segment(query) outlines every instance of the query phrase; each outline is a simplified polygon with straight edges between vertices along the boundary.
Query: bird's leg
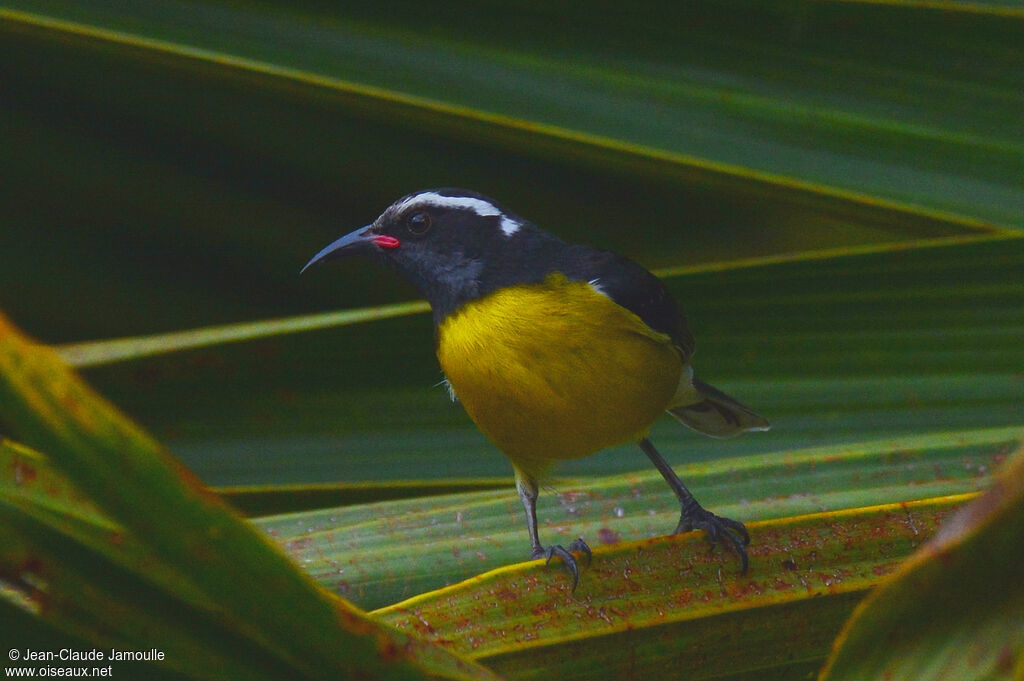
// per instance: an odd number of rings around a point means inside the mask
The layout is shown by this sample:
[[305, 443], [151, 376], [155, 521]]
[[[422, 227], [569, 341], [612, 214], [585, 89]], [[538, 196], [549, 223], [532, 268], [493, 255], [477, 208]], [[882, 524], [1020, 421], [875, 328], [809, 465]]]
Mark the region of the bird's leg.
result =
[[674, 534], [696, 530], [704, 530], [713, 544], [718, 543], [720, 539], [725, 539], [741, 559], [741, 574], [746, 574], [748, 566], [746, 547], [750, 540], [746, 529], [742, 523], [726, 518], [718, 516], [703, 508], [655, 448], [649, 439], [644, 438], [639, 441], [640, 448], [644, 451], [672, 489], [681, 503], [681, 515]]
[[588, 565], [591, 559], [591, 551], [582, 538], [578, 538], [571, 543], [568, 550], [559, 545], [553, 545], [544, 549], [539, 540], [536, 513], [536, 503], [538, 495], [538, 486], [534, 479], [517, 471], [516, 476], [517, 491], [524, 506], [531, 546], [531, 559], [547, 558], [545, 562], [550, 563], [551, 559], [556, 556], [560, 558], [566, 566], [573, 578], [573, 591], [577, 587], [579, 580], [579, 568], [573, 552], [579, 552], [586, 555]]

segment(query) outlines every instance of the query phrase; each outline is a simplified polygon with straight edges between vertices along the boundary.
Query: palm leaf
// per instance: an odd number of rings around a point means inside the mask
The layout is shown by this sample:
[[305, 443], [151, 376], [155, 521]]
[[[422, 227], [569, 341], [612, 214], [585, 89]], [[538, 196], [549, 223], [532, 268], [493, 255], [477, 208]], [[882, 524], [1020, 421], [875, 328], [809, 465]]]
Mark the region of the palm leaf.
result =
[[[276, 678], [285, 672], [307, 678], [335, 678], [339, 673], [390, 678], [423, 678], [430, 674], [451, 678], [492, 678], [484, 670], [372, 622], [356, 608], [317, 589], [280, 554], [232, 514], [144, 432], [69, 372], [50, 349], [30, 343], [8, 323], [0, 318], [0, 401], [5, 407], [4, 417], [31, 443], [55, 453], [59, 467], [110, 520], [86, 547], [67, 537], [87, 531], [68, 527], [50, 509], [42, 519], [4, 503], [2, 569], [51, 622], [60, 622], [70, 633], [104, 643], [116, 640], [130, 648], [143, 648], [147, 635], [165, 647], [183, 671], [220, 670], [221, 678]], [[17, 458], [8, 469], [7, 489], [14, 492], [35, 481], [32, 462]], [[253, 597], [252, 584], [271, 589], [276, 597]], [[104, 558], [114, 551], [123, 565], [111, 566]], [[209, 635], [208, 626], [224, 631], [220, 637]], [[319, 632], [309, 637], [309, 625]]]

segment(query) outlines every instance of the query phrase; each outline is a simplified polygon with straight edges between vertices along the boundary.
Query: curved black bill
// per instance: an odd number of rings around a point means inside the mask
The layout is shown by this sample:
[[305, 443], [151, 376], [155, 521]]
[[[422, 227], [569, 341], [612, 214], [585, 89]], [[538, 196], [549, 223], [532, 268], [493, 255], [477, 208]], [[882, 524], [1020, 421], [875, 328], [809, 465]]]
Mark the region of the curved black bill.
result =
[[371, 225], [367, 225], [339, 238], [322, 249], [301, 269], [300, 275], [311, 267], [329, 260], [366, 251], [368, 247], [372, 247], [374, 235], [367, 233]]

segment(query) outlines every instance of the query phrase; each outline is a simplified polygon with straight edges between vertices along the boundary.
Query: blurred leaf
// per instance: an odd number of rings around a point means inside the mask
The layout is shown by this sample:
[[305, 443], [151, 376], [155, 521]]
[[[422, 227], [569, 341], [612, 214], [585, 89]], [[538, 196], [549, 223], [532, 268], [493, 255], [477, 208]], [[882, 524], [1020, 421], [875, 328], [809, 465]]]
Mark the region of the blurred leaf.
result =
[[[521, 504], [512, 489], [393, 501], [255, 519], [255, 523], [286, 548], [295, 561], [327, 588], [367, 608], [381, 607], [528, 558], [528, 546]], [[990, 470], [1022, 439], [1021, 427], [957, 432], [715, 461], [678, 467], [678, 473], [704, 505], [718, 513], [747, 522], [975, 492], [988, 486]], [[542, 541], [566, 543], [581, 535], [594, 547], [667, 534], [678, 521], [679, 504], [656, 470], [649, 470], [606, 478], [560, 482], [553, 491], [543, 488], [538, 506]], [[749, 549], [754, 576], [763, 565], [761, 552], [770, 550], [755, 543]], [[733, 559], [723, 555], [717, 559], [728, 568]]]
[[[0, 575], [16, 588], [5, 590], [0, 597], [30, 613], [38, 623], [89, 642], [89, 648], [100, 646], [122, 650], [149, 650], [156, 645], [166, 656], [166, 665], [154, 670], [144, 666], [139, 674], [179, 672], [171, 678], [272, 679], [301, 673], [211, 613], [213, 602], [203, 605], [207, 599], [122, 526], [110, 520], [36, 452], [9, 441], [1, 441], [0, 454], [0, 533], [4, 547], [0, 557]], [[52, 649], [53, 632], [39, 636], [46, 643], [38, 649]], [[18, 646], [25, 646], [19, 632]]]
[[[53, 629], [50, 625], [43, 623], [37, 615], [13, 604], [12, 600], [17, 592], [7, 587], [0, 580], [0, 633], [4, 634], [6, 640], [28, 649], [40, 651], [65, 649], [84, 651], [93, 649], [95, 645], [85, 638], [73, 637]], [[153, 681], [182, 681], [189, 678], [167, 667], [160, 667], [144, 662], [126, 662], [118, 663], [115, 674], [130, 678], [143, 678]], [[144, 649], [148, 651], [151, 647], [148, 643]], [[5, 661], [0, 663], [0, 667], [9, 663]]]
[[[81, 636], [90, 630], [86, 618], [95, 618], [95, 638], [149, 631], [154, 617], [161, 626], [150, 640], [192, 659], [184, 623], [169, 621], [178, 599], [245, 646], [205, 643], [199, 628], [197, 642], [219, 656], [225, 650], [241, 654], [243, 662], [265, 668], [272, 678], [278, 666], [301, 678], [336, 678], [339, 673], [374, 678], [493, 678], [485, 670], [387, 628], [378, 627], [346, 601], [329, 598], [201, 485], [153, 440], [67, 370], [51, 350], [28, 341], [4, 319], [0, 318], [0, 397], [6, 422], [17, 428], [27, 442], [53, 453], [55, 465], [111, 520], [137, 539], [149, 559], [139, 561], [137, 552], [118, 554], [128, 571], [114, 569], [108, 564], [110, 535], [91, 546], [69, 539], [63, 526], [5, 504], [0, 559], [7, 582], [28, 587], [30, 596], [46, 601], [41, 611], [60, 623], [80, 623], [70, 631]], [[8, 471], [14, 487], [32, 482], [23, 467], [13, 466]], [[222, 666], [228, 678], [240, 676], [226, 663]], [[246, 655], [247, 646], [261, 650], [260, 656]], [[266, 591], [256, 598], [253, 584]]]
[[[224, 623], [208, 608], [196, 608], [175, 599], [172, 594], [146, 583], [148, 577], [136, 566], [135, 571], [123, 569], [63, 534], [57, 526], [36, 522], [34, 518], [11, 508], [7, 503], [0, 503], [0, 541], [4, 547], [0, 559], [0, 574], [22, 588], [22, 592], [36, 607], [36, 615], [46, 623], [90, 642], [92, 648], [147, 651], [156, 648], [166, 654], [166, 667], [194, 679], [276, 679], [292, 675], [296, 678], [316, 678]], [[17, 637], [18, 648], [23, 647], [22, 638]]]
[[159, 354], [258, 339], [267, 337], [346, 325], [401, 316], [429, 311], [429, 306], [424, 300], [414, 302], [288, 318], [236, 324], [150, 336], [68, 344], [57, 349], [64, 362], [76, 367], [86, 367], [146, 357]]
[[773, 192], [803, 192], [806, 184], [834, 187], [1021, 227], [1024, 190], [1017, 180], [1024, 171], [1024, 131], [1018, 114], [1024, 105], [1024, 49], [1019, 40], [1024, 11], [982, 5], [933, 7], [919, 3], [779, 2], [657, 2], [629, 8], [589, 8], [538, 2], [453, 2], [441, 8], [400, 1], [358, 6], [308, 2], [301, 7], [274, 2], [159, 2], [130, 8], [92, 3], [35, 0], [11, 5], [50, 15], [29, 19], [56, 29], [96, 34], [104, 39], [338, 90], [347, 97], [349, 107], [456, 137], [478, 137], [535, 148], [583, 145], [654, 157], [711, 181], [732, 184], [737, 179], [774, 183]]
[[392, 480], [384, 482], [342, 483], [314, 485], [260, 485], [212, 488], [213, 492], [225, 500], [235, 509], [247, 516], [262, 516], [399, 499], [455, 494], [485, 490], [510, 488], [513, 484], [508, 478], [498, 479], [478, 479], [423, 481], [413, 480]]
[[945, 523], [938, 534], [898, 568], [858, 608], [836, 642], [836, 648], [820, 678], [824, 681], [873, 681], [952, 679], [963, 681], [1024, 678], [1024, 586], [1021, 579], [1021, 566], [1024, 561], [1024, 449], [1019, 449], [1000, 470], [991, 489]]
[[949, 512], [964, 501], [963, 496], [764, 521], [748, 525], [758, 566], [745, 578], [722, 566], [724, 556], [703, 550], [697, 534], [661, 538], [598, 549], [575, 594], [565, 575], [538, 562], [496, 570], [450, 588], [425, 594], [377, 612], [378, 618], [432, 639], [494, 667], [511, 678], [608, 679], [722, 679], [745, 673], [768, 679], [791, 679], [827, 651], [829, 643], [856, 600], [934, 530]]

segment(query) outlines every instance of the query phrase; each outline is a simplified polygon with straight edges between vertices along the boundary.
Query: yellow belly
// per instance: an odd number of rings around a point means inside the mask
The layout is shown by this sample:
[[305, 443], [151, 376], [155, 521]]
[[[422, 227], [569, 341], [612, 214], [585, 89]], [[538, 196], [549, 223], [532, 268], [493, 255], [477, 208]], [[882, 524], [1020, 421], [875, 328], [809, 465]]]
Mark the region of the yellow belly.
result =
[[682, 363], [668, 336], [652, 330], [641, 319], [585, 283], [568, 281], [561, 275], [552, 275], [542, 284], [511, 286], [469, 303], [443, 321], [438, 328], [438, 358], [452, 388], [477, 426], [523, 471], [537, 476], [557, 460], [585, 456], [603, 448], [643, 437], [657, 417], [668, 406], [680, 382]]

